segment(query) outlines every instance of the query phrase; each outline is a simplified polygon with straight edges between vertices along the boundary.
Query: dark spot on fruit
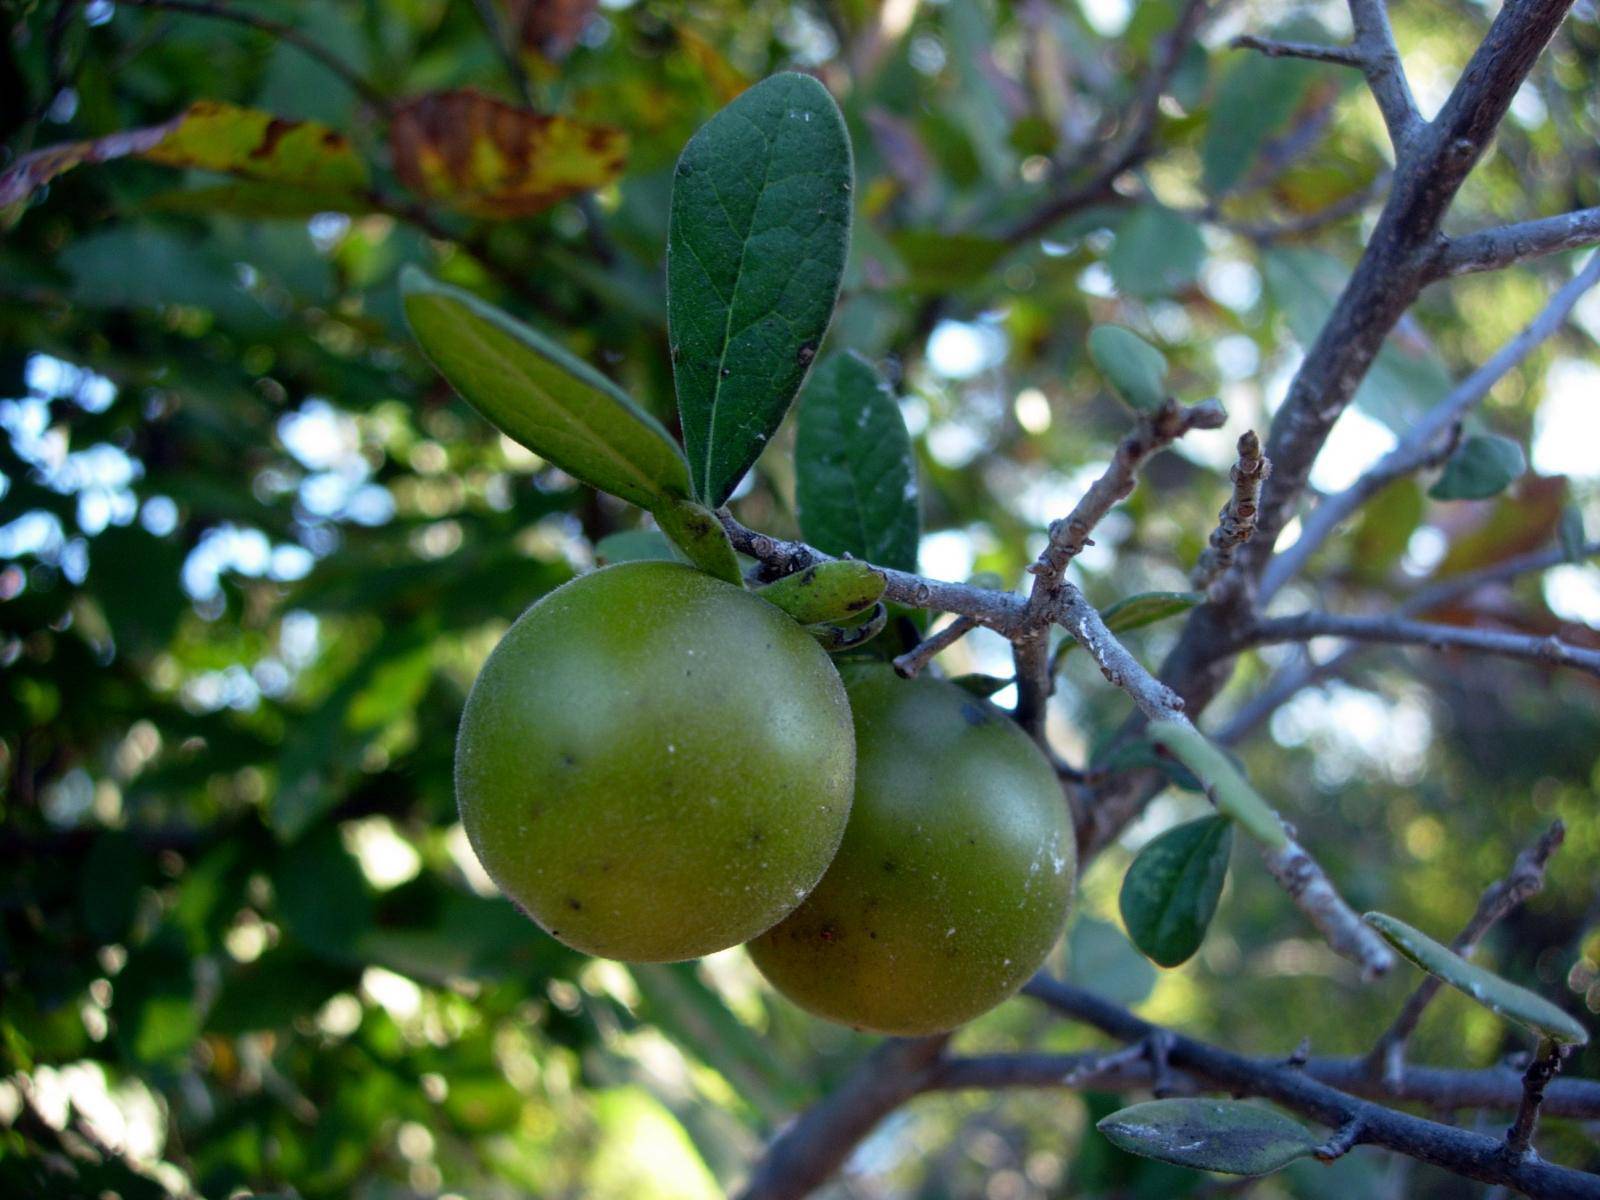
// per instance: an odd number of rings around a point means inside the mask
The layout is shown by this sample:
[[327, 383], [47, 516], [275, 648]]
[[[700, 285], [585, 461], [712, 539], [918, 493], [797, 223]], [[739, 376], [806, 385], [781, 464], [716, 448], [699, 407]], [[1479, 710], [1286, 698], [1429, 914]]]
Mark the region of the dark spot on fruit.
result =
[[564, 767], [573, 768], [578, 765], [578, 760], [575, 755], [569, 752], [564, 752], [561, 757], [561, 762]]
[[976, 845], [976, 841], [975, 837], [968, 836], [966, 840], [968, 845]]
[[749, 844], [752, 846], [760, 845], [764, 840], [765, 835], [763, 830], [758, 828], [751, 831], [748, 838]]
[[884, 872], [892, 874], [898, 870], [898, 863], [892, 859], [884, 859], [881, 864]]
[[878, 936], [877, 932], [874, 930], [869, 930], [868, 933], [870, 939], [876, 940]]
[[983, 707], [971, 701], [962, 703], [961, 716], [970, 726], [979, 727], [989, 722], [990, 716]]
[[833, 925], [830, 923], [822, 926], [817, 933], [820, 940], [827, 943], [831, 943], [839, 939], [839, 934]]
[[569, 896], [566, 900], [566, 904], [569, 909], [576, 912], [582, 910], [582, 903], [577, 899]]

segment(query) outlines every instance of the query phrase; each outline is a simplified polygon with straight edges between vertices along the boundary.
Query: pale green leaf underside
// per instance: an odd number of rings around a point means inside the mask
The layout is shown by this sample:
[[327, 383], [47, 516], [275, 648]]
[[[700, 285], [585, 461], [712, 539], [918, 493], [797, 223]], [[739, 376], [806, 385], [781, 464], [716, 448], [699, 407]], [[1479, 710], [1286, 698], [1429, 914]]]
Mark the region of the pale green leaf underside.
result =
[[883, 566], [914, 572], [916, 567], [920, 524], [913, 448], [898, 406], [873, 366], [854, 352], [830, 355], [808, 380], [801, 399], [796, 438], [796, 498], [800, 525], [807, 540], [830, 554], [849, 554]]
[[615, 385], [554, 342], [477, 297], [408, 268], [401, 278], [405, 316], [427, 357], [461, 395], [500, 430], [580, 481], [652, 510], [664, 499], [687, 496], [690, 484], [685, 459], [665, 430]]
[[1308, 1129], [1272, 1109], [1240, 1101], [1185, 1098], [1154, 1100], [1126, 1107], [1102, 1119], [1096, 1128], [1114, 1144], [1127, 1152], [1190, 1168], [1242, 1175], [1261, 1175], [1275, 1171], [1313, 1152], [1318, 1143]]
[[1573, 1017], [1546, 999], [1464, 959], [1454, 951], [1397, 918], [1378, 912], [1368, 912], [1363, 918], [1411, 962], [1495, 1012], [1557, 1042], [1579, 1046], [1587, 1044], [1590, 1034]]
[[1149, 739], [1170, 753], [1199, 778], [1212, 794], [1219, 809], [1235, 819], [1256, 839], [1269, 847], [1282, 848], [1288, 842], [1281, 821], [1275, 811], [1257, 794], [1228, 757], [1191, 726], [1177, 721], [1165, 720], [1152, 722], [1149, 728]]
[[853, 171], [848, 136], [840, 113], [824, 87], [810, 76], [783, 72], [749, 89], [694, 134], [679, 159], [672, 192], [668, 250], [669, 334], [680, 415], [696, 496], [713, 509], [724, 502], [778, 427], [827, 331], [843, 274], [849, 236]]

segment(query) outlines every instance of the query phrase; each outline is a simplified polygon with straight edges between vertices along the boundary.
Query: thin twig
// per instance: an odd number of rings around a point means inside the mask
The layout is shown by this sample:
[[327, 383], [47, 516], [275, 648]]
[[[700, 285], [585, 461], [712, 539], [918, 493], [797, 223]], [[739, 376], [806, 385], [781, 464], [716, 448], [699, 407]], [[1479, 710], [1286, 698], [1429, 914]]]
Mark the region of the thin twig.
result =
[[[1454, 952], [1469, 958], [1486, 933], [1508, 914], [1542, 889], [1548, 861], [1565, 839], [1565, 825], [1558, 819], [1534, 843], [1519, 854], [1507, 875], [1489, 886], [1482, 895], [1471, 918], [1450, 946]], [[1369, 1069], [1379, 1074], [1392, 1086], [1397, 1084], [1403, 1072], [1405, 1044], [1417, 1026], [1424, 1012], [1443, 985], [1438, 978], [1428, 975], [1409, 997], [1389, 1027], [1377, 1040], [1368, 1058]]]
[[1364, 65], [1364, 60], [1360, 52], [1349, 46], [1340, 46], [1273, 39], [1246, 34], [1235, 37], [1231, 43], [1232, 48], [1253, 50], [1271, 58], [1295, 58], [1361, 69]]
[[1600, 651], [1573, 646], [1553, 635], [1544, 637], [1477, 628], [1415, 621], [1393, 616], [1347, 615], [1316, 611], [1258, 621], [1248, 636], [1253, 643], [1300, 642], [1326, 636], [1396, 644], [1411, 644], [1435, 650], [1464, 649], [1510, 657], [1550, 666], [1568, 666], [1600, 677]]
[[248, 26], [294, 46], [320, 63], [344, 82], [374, 108], [385, 114], [392, 112], [392, 101], [342, 59], [313, 38], [292, 25], [210, 0], [121, 0], [131, 7], [165, 10], [230, 21]]
[[1530, 1148], [1538, 1117], [1549, 1084], [1560, 1070], [1567, 1048], [1549, 1039], [1541, 1039], [1540, 1044], [1523, 1077], [1523, 1094], [1514, 1123], [1507, 1129], [1504, 1146], [1507, 1157], [1517, 1161], [1530, 1157]]
[[1499, 269], [1553, 253], [1589, 246], [1600, 242], [1600, 206], [1541, 219], [1532, 220], [1459, 236], [1440, 238], [1428, 265], [1428, 279], [1435, 280], [1465, 274]]
[[1380, 110], [1397, 152], [1408, 146], [1424, 124], [1409, 86], [1388, 17], [1385, 0], [1350, 0], [1349, 5], [1355, 29], [1354, 45], [1364, 58], [1363, 69], [1369, 87]]
[[1237, 441], [1238, 460], [1229, 472], [1234, 492], [1219, 513], [1219, 525], [1210, 536], [1208, 548], [1203, 551], [1191, 577], [1192, 585], [1199, 590], [1206, 590], [1233, 562], [1236, 548], [1253, 537], [1262, 488], [1271, 473], [1271, 462], [1262, 454], [1259, 440], [1254, 431], [1247, 431]]
[[902, 678], [913, 678], [938, 655], [961, 640], [964, 636], [978, 627], [978, 622], [971, 617], [961, 616], [935, 633], [924, 639], [911, 649], [893, 660], [893, 668]]
[[1371, 980], [1386, 973], [1395, 963], [1394, 955], [1387, 945], [1350, 907], [1339, 894], [1324, 870], [1293, 837], [1289, 835], [1283, 847], [1261, 847], [1262, 857], [1270, 872], [1296, 905], [1308, 918], [1334, 951], [1357, 965], [1364, 980]]
[[1463, 416], [1486, 397], [1495, 384], [1524, 361], [1563, 326], [1575, 305], [1600, 279], [1600, 254], [1594, 255], [1587, 265], [1553, 295], [1545, 307], [1527, 326], [1444, 397], [1409, 429], [1400, 443], [1344, 491], [1325, 499], [1306, 517], [1300, 538], [1269, 563], [1258, 588], [1257, 603], [1264, 606], [1279, 589], [1297, 574], [1340, 525], [1373, 496], [1396, 479], [1432, 463], [1438, 444]]

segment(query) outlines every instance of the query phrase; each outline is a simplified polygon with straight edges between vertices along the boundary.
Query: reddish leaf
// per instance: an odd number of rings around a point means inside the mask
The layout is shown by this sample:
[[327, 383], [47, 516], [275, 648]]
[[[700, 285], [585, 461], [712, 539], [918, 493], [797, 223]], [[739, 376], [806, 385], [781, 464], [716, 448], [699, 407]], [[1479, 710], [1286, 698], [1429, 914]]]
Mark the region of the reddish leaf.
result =
[[471, 215], [492, 219], [526, 216], [544, 210], [567, 196], [604, 186], [621, 174], [627, 147], [626, 135], [616, 128], [522, 109], [471, 90], [425, 94], [397, 110], [391, 128], [391, 145], [396, 173], [411, 190]]
[[582, 32], [598, 5], [598, 0], [506, 0], [508, 22], [517, 44], [525, 50], [553, 61], [562, 60], [574, 48]]

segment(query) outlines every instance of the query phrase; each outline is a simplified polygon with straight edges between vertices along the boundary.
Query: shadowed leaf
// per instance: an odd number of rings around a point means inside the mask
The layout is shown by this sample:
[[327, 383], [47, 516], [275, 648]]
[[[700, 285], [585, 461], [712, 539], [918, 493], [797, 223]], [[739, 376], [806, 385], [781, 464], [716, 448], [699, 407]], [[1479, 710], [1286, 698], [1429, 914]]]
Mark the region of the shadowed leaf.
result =
[[688, 478], [683, 457], [664, 429], [610, 381], [541, 334], [467, 292], [436, 282], [414, 268], [404, 271], [401, 283], [406, 317], [424, 352], [455, 389], [501, 431], [582, 481], [649, 509], [665, 497], [681, 497], [687, 494]]
[[1441, 476], [1428, 491], [1429, 498], [1438, 500], [1485, 499], [1499, 494], [1526, 471], [1526, 459], [1519, 444], [1507, 438], [1491, 435], [1480, 435], [1465, 439], [1446, 464]]
[[1139, 207], [1119, 225], [1106, 265], [1120, 294], [1134, 298], [1151, 299], [1170, 295], [1189, 286], [1196, 278], [1205, 254], [1205, 245], [1197, 228], [1190, 220], [1171, 210], [1154, 204], [1146, 204]]
[[1268, 1174], [1312, 1153], [1319, 1143], [1301, 1124], [1269, 1108], [1239, 1101], [1184, 1098], [1156, 1100], [1129, 1106], [1102, 1119], [1095, 1127], [1114, 1144], [1127, 1152], [1190, 1168], [1242, 1175]]
[[1136, 412], [1150, 412], [1158, 409], [1167, 397], [1167, 362], [1162, 353], [1136, 334], [1119, 326], [1105, 325], [1093, 328], [1087, 338], [1088, 355], [1117, 395]]

